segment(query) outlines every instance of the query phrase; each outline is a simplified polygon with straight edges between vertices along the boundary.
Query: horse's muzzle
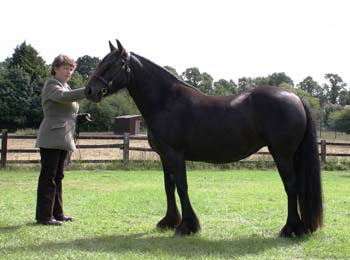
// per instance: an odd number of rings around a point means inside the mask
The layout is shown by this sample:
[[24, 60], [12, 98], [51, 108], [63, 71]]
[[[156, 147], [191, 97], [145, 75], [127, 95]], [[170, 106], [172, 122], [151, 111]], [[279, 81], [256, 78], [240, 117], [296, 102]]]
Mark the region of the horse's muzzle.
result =
[[99, 102], [102, 98], [103, 95], [102, 94], [101, 90], [99, 91], [94, 91], [94, 89], [92, 89], [88, 84], [85, 89], [85, 95], [87, 99], [92, 101], [95, 102]]

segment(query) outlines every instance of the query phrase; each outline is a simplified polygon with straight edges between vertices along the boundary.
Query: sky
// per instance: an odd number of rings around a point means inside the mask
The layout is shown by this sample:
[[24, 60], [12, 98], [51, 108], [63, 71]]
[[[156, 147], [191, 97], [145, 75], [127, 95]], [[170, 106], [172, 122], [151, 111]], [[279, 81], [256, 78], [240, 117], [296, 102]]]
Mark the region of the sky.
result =
[[83, 1], [65, 0], [56, 1], [46, 0], [13, 0], [1, 2], [0, 10], [0, 62], [12, 55], [16, 46], [25, 41], [36, 49], [48, 65], [59, 54], [64, 53], [75, 59], [85, 55], [102, 58], [109, 52], [108, 41], [118, 39], [127, 50], [134, 52], [162, 66], [168, 65], [176, 69], [181, 74], [186, 68], [197, 67], [200, 71], [209, 73], [215, 80], [223, 79], [236, 81], [241, 77], [250, 77], [267, 76], [275, 72], [285, 72], [297, 84], [309, 75], [320, 84], [326, 83], [323, 76], [327, 73], [337, 73], [350, 86], [350, 1], [346, 0], [182, 0], [171, 1], [163, 0], [87, 0]]

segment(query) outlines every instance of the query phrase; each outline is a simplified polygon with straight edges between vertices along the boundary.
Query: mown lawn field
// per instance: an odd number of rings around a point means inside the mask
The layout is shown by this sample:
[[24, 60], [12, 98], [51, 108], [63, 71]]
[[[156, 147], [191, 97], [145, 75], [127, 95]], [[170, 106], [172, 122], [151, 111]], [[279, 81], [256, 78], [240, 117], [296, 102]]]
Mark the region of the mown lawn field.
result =
[[164, 215], [166, 207], [162, 171], [67, 171], [64, 183], [64, 206], [66, 214], [74, 216], [77, 220], [58, 227], [38, 226], [34, 221], [38, 172], [0, 171], [0, 259], [230, 259], [350, 259], [350, 172], [323, 172], [325, 220], [323, 229], [311, 235], [290, 239], [277, 237], [279, 230], [285, 223], [287, 206], [285, 193], [277, 172], [272, 171], [192, 171], [188, 172], [189, 191], [193, 206], [201, 222], [202, 230], [200, 234], [187, 237], [178, 237], [173, 235], [173, 231], [160, 232], [155, 229], [155, 225]]

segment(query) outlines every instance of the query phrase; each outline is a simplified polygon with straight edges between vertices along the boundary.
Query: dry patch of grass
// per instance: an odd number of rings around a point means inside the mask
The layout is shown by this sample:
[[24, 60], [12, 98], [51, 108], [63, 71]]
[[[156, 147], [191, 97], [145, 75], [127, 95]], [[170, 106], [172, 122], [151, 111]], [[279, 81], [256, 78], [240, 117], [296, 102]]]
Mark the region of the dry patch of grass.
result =
[[[121, 160], [123, 157], [123, 151], [118, 148], [104, 148], [102, 149], [80, 149], [74, 152], [72, 156], [72, 160]], [[35, 146], [35, 140], [29, 139], [9, 139], [8, 144], [8, 149], [33, 149]], [[130, 151], [130, 160], [159, 160], [159, 156], [153, 152]], [[39, 153], [8, 153], [8, 160], [39, 160], [40, 158]], [[81, 139], [77, 142], [81, 145], [112, 144], [121, 144], [123, 140], [111, 140], [85, 139]], [[333, 146], [327, 145], [327, 153], [350, 153], [350, 146]], [[130, 140], [130, 147], [137, 147], [150, 148], [147, 140]], [[269, 155], [257, 155], [255, 154], [246, 159], [254, 161], [258, 160], [265, 161], [272, 161], [272, 157]], [[329, 157], [327, 161], [344, 162], [350, 162], [350, 157]], [[259, 151], [268, 152], [268, 148], [264, 147]], [[335, 140], [340, 142], [340, 140]]]

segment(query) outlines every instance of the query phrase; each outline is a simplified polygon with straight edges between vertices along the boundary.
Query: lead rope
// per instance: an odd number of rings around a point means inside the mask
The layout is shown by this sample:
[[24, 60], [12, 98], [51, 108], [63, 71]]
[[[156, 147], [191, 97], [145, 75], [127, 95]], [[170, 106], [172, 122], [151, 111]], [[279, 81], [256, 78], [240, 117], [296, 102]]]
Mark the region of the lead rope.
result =
[[[80, 128], [80, 124], [78, 120], [78, 115], [76, 118], [76, 126], [74, 138], [74, 143], [75, 141], [76, 146], [78, 149], [79, 158], [78, 159], [79, 163], [81, 160], [81, 151], [79, 146], [80, 146], [79, 142], [80, 138], [79, 140]], [[89, 112], [90, 108], [92, 102], [91, 101], [88, 103], [87, 110], [86, 108], [87, 113]]]

